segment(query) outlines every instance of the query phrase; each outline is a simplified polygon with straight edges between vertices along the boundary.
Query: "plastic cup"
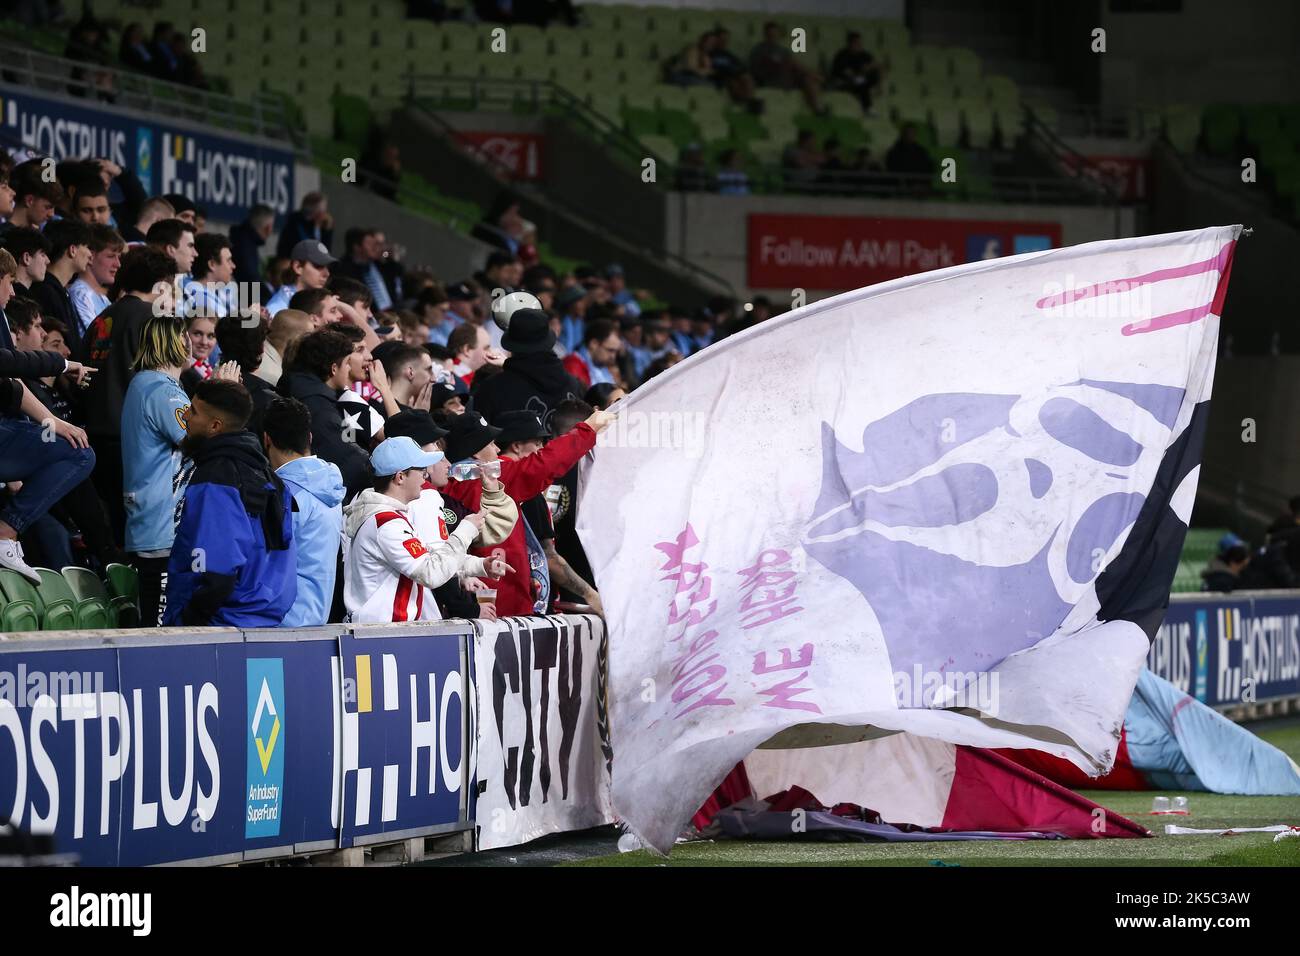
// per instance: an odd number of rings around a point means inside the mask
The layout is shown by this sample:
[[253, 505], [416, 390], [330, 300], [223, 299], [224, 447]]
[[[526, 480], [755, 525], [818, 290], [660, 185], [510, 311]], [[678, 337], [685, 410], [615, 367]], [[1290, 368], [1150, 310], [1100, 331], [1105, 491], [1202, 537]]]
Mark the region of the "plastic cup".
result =
[[485, 589], [475, 592], [479, 605], [495, 605], [497, 594], [497, 589]]
[[1172, 812], [1182, 814], [1190, 814], [1188, 797], [1184, 796], [1178, 796], [1173, 799], [1172, 808]]
[[1157, 796], [1153, 798], [1151, 814], [1165, 814], [1169, 813], [1171, 808], [1170, 799], [1166, 796]]

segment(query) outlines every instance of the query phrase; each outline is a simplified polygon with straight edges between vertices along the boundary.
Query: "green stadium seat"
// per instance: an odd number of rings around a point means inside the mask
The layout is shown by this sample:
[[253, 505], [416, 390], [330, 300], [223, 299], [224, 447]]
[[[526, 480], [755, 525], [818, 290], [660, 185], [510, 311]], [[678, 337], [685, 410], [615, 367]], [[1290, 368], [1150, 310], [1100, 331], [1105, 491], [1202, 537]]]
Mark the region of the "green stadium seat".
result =
[[959, 84], [976, 85], [982, 73], [982, 65], [978, 54], [974, 51], [967, 48], [955, 47], [947, 49], [951, 76]]
[[856, 96], [851, 93], [843, 91], [833, 91], [822, 94], [822, 101], [832, 115], [849, 118], [860, 118], [863, 113], [861, 103]]
[[726, 139], [730, 136], [730, 126], [724, 114], [716, 115], [694, 115], [693, 120], [701, 138], [706, 141], [714, 141]]
[[949, 77], [950, 73], [948, 52], [937, 46], [925, 44], [918, 44], [912, 48], [912, 54], [915, 58], [917, 72], [928, 78]]
[[963, 116], [968, 139], [968, 145], [975, 149], [986, 149], [992, 145], [995, 123], [993, 110], [985, 103], [968, 103], [963, 106]]
[[962, 132], [962, 118], [960, 109], [952, 105], [932, 104], [930, 110], [932, 121], [936, 135], [936, 145], [943, 149], [950, 149], [959, 145]]
[[800, 127], [795, 116], [788, 117], [764, 117], [764, 139], [770, 142], [777, 143], [783, 148], [794, 143], [800, 131]]
[[784, 151], [790, 144], [793, 137], [787, 139], [765, 138], [752, 140], [747, 143], [747, 150], [759, 164], [766, 166], [776, 166], [780, 165]]
[[893, 118], [899, 127], [906, 122], [910, 122], [928, 124], [928, 103], [921, 95], [907, 96], [898, 95], [890, 99]]
[[448, 55], [475, 56], [479, 52], [484, 33], [472, 25], [449, 22], [441, 25], [441, 36], [443, 43], [443, 48]]
[[763, 117], [792, 117], [801, 111], [805, 106], [805, 102], [800, 92], [796, 90], [770, 89], [765, 88], [757, 91], [758, 96], [764, 104]]
[[638, 139], [648, 136], [662, 136], [658, 112], [655, 110], [629, 105], [624, 107], [622, 115], [625, 128], [629, 134]]
[[103, 582], [96, 574], [84, 568], [69, 566], [61, 569], [61, 573], [69, 588], [75, 603], [78, 627], [84, 629], [109, 628], [117, 626], [117, 614]]
[[585, 101], [596, 112], [604, 116], [616, 124], [619, 124], [623, 103], [623, 95], [621, 91], [615, 89], [606, 91], [592, 90], [586, 94]]
[[640, 135], [638, 140], [651, 156], [674, 165], [678, 155], [678, 146], [674, 141], [666, 136], [656, 134]]
[[659, 110], [659, 124], [663, 134], [667, 136], [680, 148], [693, 141], [698, 141], [701, 137], [698, 129], [692, 118], [688, 113], [678, 110]]
[[653, 88], [656, 105], [662, 109], [686, 111], [691, 108], [690, 96], [687, 89], [680, 86], [665, 84], [660, 84]]
[[564, 58], [564, 57], [579, 58], [585, 55], [585, 39], [577, 30], [547, 30], [550, 53], [554, 56]]
[[630, 85], [651, 85], [659, 82], [663, 73], [662, 66], [659, 62], [650, 59], [639, 57], [625, 57], [622, 62], [622, 69], [627, 81]]
[[1196, 567], [1185, 559], [1178, 564], [1171, 588], [1171, 593], [1185, 593], [1201, 591], [1203, 587], [1202, 580]]
[[493, 79], [511, 79], [516, 78], [519, 65], [518, 61], [507, 53], [484, 54], [479, 55], [478, 60], [480, 76]]
[[1055, 131], [1059, 130], [1059, 113], [1054, 107], [1044, 104], [1038, 104], [1031, 107], [1033, 115], [1045, 126], [1050, 130]]
[[545, 31], [538, 26], [523, 24], [508, 26], [506, 29], [507, 49], [511, 54], [530, 53], [534, 51], [544, 53], [546, 49], [546, 42]]
[[1246, 137], [1251, 143], [1256, 145], [1274, 138], [1282, 131], [1282, 112], [1276, 107], [1270, 104], [1257, 104], [1245, 107], [1243, 111], [1244, 129]]
[[111, 563], [105, 569], [111, 599], [118, 605], [119, 627], [135, 627], [140, 625], [139, 594], [139, 582], [137, 570], [133, 566], [117, 563]]
[[[896, 20], [881, 20], [875, 22], [875, 43], [882, 49], [899, 47], [909, 45], [911, 41], [910, 34], [905, 24]], [[864, 39], [871, 35], [870, 32], [864, 31]]]
[[919, 75], [912, 73], [891, 73], [885, 83], [886, 93], [891, 101], [902, 100], [918, 100], [924, 96], [925, 87], [922, 79]]
[[1241, 132], [1241, 115], [1239, 107], [1221, 104], [1206, 107], [1203, 116], [1203, 129], [1207, 151], [1216, 156], [1226, 156], [1237, 147]]
[[1180, 152], [1190, 152], [1194, 149], [1200, 134], [1201, 120], [1200, 115], [1193, 107], [1182, 105], [1168, 107], [1164, 112], [1165, 135], [1171, 145]]
[[654, 87], [640, 87], [638, 88], [628, 88], [625, 92], [624, 97], [626, 104], [630, 107], [643, 110], [657, 110], [658, 102]]
[[67, 583], [57, 571], [37, 567], [36, 571], [41, 578], [41, 584], [38, 589], [43, 610], [42, 630], [66, 630], [78, 628], [77, 607], [78, 603]]
[[622, 5], [584, 4], [581, 8], [582, 17], [594, 28], [598, 26], [604, 26], [611, 29], [618, 29], [623, 16], [628, 8]]
[[26, 578], [14, 571], [3, 568], [0, 572], [0, 591], [4, 599], [3, 607], [0, 607], [0, 630], [7, 632], [20, 632], [37, 631], [41, 629], [43, 607], [38, 592]]
[[334, 115], [334, 124], [338, 138], [354, 150], [363, 149], [369, 140], [372, 118], [369, 103], [363, 98], [339, 92], [333, 95], [331, 99]]
[[898, 134], [897, 128], [888, 118], [878, 116], [866, 118], [861, 125], [866, 142], [875, 158], [883, 160], [884, 154], [897, 140]]
[[1014, 80], [1009, 77], [998, 75], [991, 75], [984, 78], [984, 85], [987, 92], [987, 98], [995, 105], [1018, 105], [1020, 101], [1020, 91]]

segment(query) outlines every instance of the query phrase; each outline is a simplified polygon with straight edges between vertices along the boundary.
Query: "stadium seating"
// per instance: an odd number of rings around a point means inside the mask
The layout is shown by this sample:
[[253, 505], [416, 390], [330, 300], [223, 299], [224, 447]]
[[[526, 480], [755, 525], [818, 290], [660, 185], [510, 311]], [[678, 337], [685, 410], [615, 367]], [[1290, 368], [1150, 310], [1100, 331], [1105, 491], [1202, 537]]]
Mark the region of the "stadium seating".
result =
[[44, 610], [43, 604], [36, 589], [23, 577], [16, 572], [7, 570], [0, 570], [0, 594], [3, 594], [4, 603], [0, 610], [0, 629], [10, 632], [35, 631], [40, 629]]
[[[505, 30], [506, 51], [491, 57], [494, 24], [406, 19], [402, 0], [373, 0], [358, 4], [326, 4], [322, 10], [297, 2], [269, 5], [251, 0], [223, 4], [202, 0], [156, 0], [148, 14], [152, 20], [168, 18], [183, 30], [201, 24], [209, 33], [205, 71], [238, 96], [271, 90], [295, 99], [302, 121], [314, 138], [331, 137], [355, 146], [363, 114], [358, 103], [383, 114], [402, 100], [408, 75], [555, 82], [660, 155], [671, 140], [673, 158], [686, 143], [699, 142], [709, 157], [737, 147], [747, 162], [774, 161], [798, 129], [814, 129], [822, 140], [833, 134], [844, 145], [867, 145], [878, 160], [892, 144], [902, 122], [927, 126], [923, 140], [945, 149], [1009, 147], [1021, 128], [1019, 90], [1009, 77], [985, 76], [979, 56], [971, 49], [914, 44], [901, 21], [802, 15], [798, 21], [808, 30], [808, 58], [825, 73], [849, 30], [862, 32], [866, 47], [889, 68], [885, 87], [868, 116], [852, 94], [827, 90], [825, 108], [836, 124], [814, 123], [798, 91], [761, 89], [762, 115], [747, 114], [718, 89], [663, 84], [664, 63], [719, 23], [731, 30], [733, 50], [742, 58], [761, 37], [762, 25], [772, 14], [756, 11], [651, 8], [628, 5], [583, 5], [581, 26], [509, 26]], [[467, 84], [448, 84], [434, 99], [440, 107], [521, 108], [521, 97], [508, 94], [476, 102]], [[125, 23], [143, 17], [145, 12], [115, 0], [97, 4], [98, 15]], [[1191, 125], [1185, 118], [1172, 124], [1176, 135], [1185, 140]]]

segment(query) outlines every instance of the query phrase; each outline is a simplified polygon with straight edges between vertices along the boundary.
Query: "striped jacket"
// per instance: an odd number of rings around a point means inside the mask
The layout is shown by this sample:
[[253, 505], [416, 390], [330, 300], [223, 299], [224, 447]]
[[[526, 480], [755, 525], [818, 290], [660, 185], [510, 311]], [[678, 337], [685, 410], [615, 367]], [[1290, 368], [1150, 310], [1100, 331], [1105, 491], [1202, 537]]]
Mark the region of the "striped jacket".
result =
[[478, 531], [470, 522], [463, 522], [444, 540], [421, 541], [411, 523], [406, 504], [367, 488], [345, 509], [344, 566], [344, 599], [351, 623], [380, 623], [437, 620], [441, 617], [431, 591], [461, 571], [471, 574], [483, 574], [482, 559], [467, 558], [467, 550]]

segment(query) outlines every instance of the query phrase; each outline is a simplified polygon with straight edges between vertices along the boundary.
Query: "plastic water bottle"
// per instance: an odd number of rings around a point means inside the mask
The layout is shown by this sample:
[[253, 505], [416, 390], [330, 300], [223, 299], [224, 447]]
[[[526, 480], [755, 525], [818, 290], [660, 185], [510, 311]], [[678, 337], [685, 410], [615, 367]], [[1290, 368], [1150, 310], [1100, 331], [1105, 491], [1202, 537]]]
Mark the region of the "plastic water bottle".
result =
[[629, 831], [622, 834], [618, 840], [617, 847], [620, 853], [626, 853], [635, 851], [641, 849], [642, 845], [639, 840], [632, 832]]

